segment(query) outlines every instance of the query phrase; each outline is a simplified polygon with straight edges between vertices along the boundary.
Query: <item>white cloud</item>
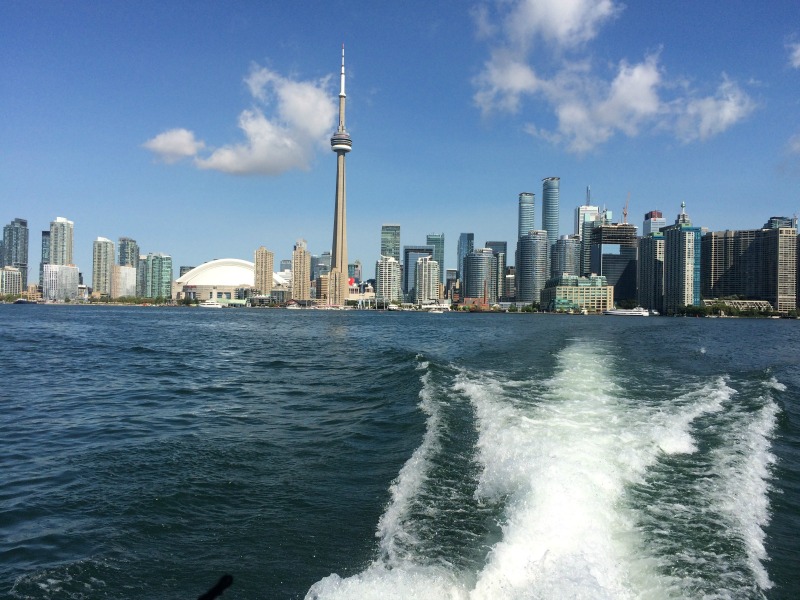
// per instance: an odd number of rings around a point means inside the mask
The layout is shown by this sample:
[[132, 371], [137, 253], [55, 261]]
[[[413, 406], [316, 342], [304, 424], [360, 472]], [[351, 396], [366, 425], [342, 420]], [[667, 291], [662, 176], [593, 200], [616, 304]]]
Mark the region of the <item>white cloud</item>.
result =
[[[498, 112], [524, 115], [526, 101], [544, 103], [550, 111], [538, 117], [539, 123], [527, 123], [524, 127], [527, 132], [578, 153], [588, 152], [620, 133], [632, 137], [647, 131], [670, 131], [684, 141], [705, 140], [726, 130], [746, 117], [754, 110], [755, 104], [739, 86], [725, 76], [715, 95], [699, 98], [689, 86], [678, 86], [666, 80], [656, 53], [637, 63], [621, 62], [611, 71], [598, 73], [588, 58], [580, 56], [581, 50], [598, 35], [600, 28], [620, 14], [622, 7], [611, 0], [497, 0], [494, 5], [501, 14], [495, 16], [494, 30], [487, 10], [474, 12], [481, 33], [496, 32], [490, 43], [490, 55], [479, 75], [472, 80], [476, 89], [473, 100], [485, 116]], [[555, 127], [549, 130], [540, 123], [555, 119]], [[532, 50], [536, 41], [541, 41], [545, 47]]]
[[724, 131], [745, 118], [755, 109], [755, 102], [736, 84], [723, 75], [723, 81], [718, 88], [716, 95], [676, 102], [677, 108], [677, 132], [682, 141], [705, 140]]
[[796, 42], [791, 42], [786, 44], [786, 47], [789, 53], [789, 59], [790, 65], [794, 68], [800, 69], [800, 43]]
[[[316, 150], [325, 146], [332, 130], [337, 111], [334, 101], [327, 91], [329, 78], [309, 81], [300, 81], [284, 77], [268, 69], [254, 66], [244, 81], [256, 105], [240, 112], [238, 125], [245, 137], [241, 142], [226, 144], [214, 150], [207, 156], [200, 156], [199, 152], [204, 146], [203, 142], [191, 152], [180, 156], [195, 156], [195, 164], [198, 168], [214, 170], [236, 175], [276, 175], [294, 169], [307, 169], [310, 165]], [[148, 144], [172, 132], [165, 132], [144, 145], [153, 150]]]
[[193, 132], [180, 128], [166, 131], [145, 142], [142, 146], [158, 155], [165, 163], [172, 164], [184, 158], [194, 156], [205, 146], [204, 142], [195, 139]]

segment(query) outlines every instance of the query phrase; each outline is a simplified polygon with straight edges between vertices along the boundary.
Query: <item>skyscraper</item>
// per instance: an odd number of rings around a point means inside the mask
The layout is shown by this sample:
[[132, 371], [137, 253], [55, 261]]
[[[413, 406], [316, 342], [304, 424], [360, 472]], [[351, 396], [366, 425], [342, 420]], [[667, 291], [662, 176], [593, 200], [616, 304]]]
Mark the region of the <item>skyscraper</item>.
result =
[[548, 277], [552, 268], [552, 262], [551, 257], [554, 251], [559, 235], [559, 197], [560, 177], [548, 177], [543, 179], [542, 212], [542, 229], [547, 231], [548, 243]]
[[50, 225], [50, 257], [49, 264], [58, 265], [68, 265], [73, 264], [73, 243], [74, 223], [62, 217], [57, 217]]
[[575, 219], [574, 234], [579, 236], [580, 239], [583, 239], [583, 225], [586, 220], [593, 220], [592, 216], [599, 214], [599, 207], [591, 205], [591, 194], [589, 186], [587, 186], [586, 193], [586, 203], [575, 208]]
[[27, 289], [28, 271], [29, 232], [26, 219], [16, 218], [3, 228], [2, 256], [0, 256], [0, 266], [7, 266], [17, 268], [20, 272], [22, 279], [22, 288]]
[[579, 236], [575, 235], [563, 235], [556, 241], [555, 251], [553, 255], [553, 266], [554, 276], [568, 275], [573, 276], [579, 276], [580, 272], [581, 246], [581, 242]]
[[444, 261], [444, 255], [445, 239], [444, 232], [440, 234], [428, 234], [426, 238], [426, 244], [432, 246], [434, 249], [433, 258], [437, 263], [439, 267], [439, 275], [440, 279], [439, 283], [443, 283], [443, 278], [445, 270]]
[[404, 246], [403, 251], [403, 262], [402, 266], [403, 272], [403, 283], [402, 281], [404, 296], [407, 301], [413, 301], [415, 297], [414, 287], [416, 282], [416, 272], [417, 262], [420, 257], [427, 256], [433, 257], [434, 247], [429, 245], [418, 245], [416, 246]]
[[664, 234], [658, 231], [641, 238], [639, 242], [639, 254], [637, 264], [637, 304], [645, 309], [663, 312], [664, 278]]
[[346, 220], [346, 187], [345, 156], [351, 150], [352, 144], [351, 138], [345, 127], [345, 81], [344, 48], [343, 44], [340, 82], [339, 105], [339, 124], [337, 130], [331, 138], [331, 147], [337, 156], [337, 167], [333, 240], [331, 251], [331, 267], [329, 284], [331, 305], [344, 305], [349, 294], [347, 271], [348, 266]]
[[44, 265], [50, 263], [50, 229], [42, 232], [41, 247], [41, 256], [39, 274], [39, 285], [43, 286], [43, 273]]
[[526, 235], [520, 238], [516, 269], [516, 301], [528, 304], [539, 303], [542, 290], [548, 277], [547, 267], [548, 245], [549, 241], [545, 230], [532, 230]]
[[474, 233], [461, 233], [459, 237], [457, 248], [457, 264], [456, 266], [459, 272], [459, 276], [463, 279], [464, 273], [464, 268], [463, 264], [464, 258], [474, 250]]
[[637, 259], [637, 243], [636, 226], [626, 223], [604, 223], [591, 228], [590, 272], [605, 276], [608, 284], [614, 287], [614, 295], [615, 301], [635, 301], [636, 297]]
[[311, 261], [311, 255], [308, 251], [305, 239], [298, 239], [295, 244], [292, 259], [292, 299], [303, 301], [311, 299], [310, 290]]
[[381, 230], [381, 243], [380, 256], [385, 256], [394, 258], [399, 265], [401, 259], [400, 228], [400, 224], [383, 224]]
[[79, 272], [77, 267], [73, 265], [45, 264], [43, 268], [43, 286], [42, 295], [43, 299], [54, 302], [70, 301], [76, 299], [78, 295], [79, 277]]
[[93, 256], [92, 285], [93, 293], [102, 296], [111, 296], [112, 278], [112, 267], [114, 264], [114, 245], [112, 241], [103, 237], [98, 237], [93, 244]]
[[260, 246], [255, 252], [254, 261], [255, 265], [254, 274], [254, 287], [263, 295], [270, 295], [273, 285], [274, 261], [274, 253], [268, 250], [264, 246]]
[[535, 228], [535, 197], [534, 193], [524, 192], [519, 194], [518, 221], [518, 239], [522, 237]]
[[661, 212], [661, 211], [654, 210], [646, 213], [644, 217], [642, 233], [642, 236], [645, 237], [652, 233], [660, 231], [660, 229], [666, 226], [666, 220]]
[[467, 298], [480, 298], [483, 304], [493, 304], [497, 302], [497, 259], [490, 248], [478, 248], [464, 258], [464, 274], [462, 280], [462, 297]]
[[495, 260], [495, 273], [497, 296], [498, 300], [506, 295], [505, 275], [505, 271], [507, 264], [507, 242], [503, 241], [487, 241], [484, 246], [492, 250]]
[[118, 240], [118, 265], [123, 266], [130, 266], [137, 267], [140, 254], [140, 250], [136, 240], [128, 237], [120, 237]]
[[141, 295], [148, 298], [156, 298], [169, 299], [172, 295], [172, 280], [173, 276], [172, 261], [172, 256], [161, 253], [149, 253], [144, 257], [140, 257], [139, 266], [137, 270], [137, 288], [139, 284], [138, 278], [140, 270], [144, 269], [143, 284], [144, 288]]
[[401, 279], [401, 274], [399, 261], [392, 256], [381, 256], [376, 266], [376, 286], [375, 290], [376, 300], [386, 303], [393, 302], [398, 302], [402, 300]]
[[662, 228], [664, 236], [664, 309], [667, 314], [674, 314], [684, 307], [692, 305], [699, 306], [700, 302], [701, 244], [701, 228], [692, 226], [689, 216], [685, 213], [685, 201], [681, 205], [681, 212], [673, 225]]
[[439, 264], [432, 256], [423, 256], [418, 258], [416, 263], [415, 295], [415, 302], [419, 305], [428, 304], [438, 302], [440, 285]]

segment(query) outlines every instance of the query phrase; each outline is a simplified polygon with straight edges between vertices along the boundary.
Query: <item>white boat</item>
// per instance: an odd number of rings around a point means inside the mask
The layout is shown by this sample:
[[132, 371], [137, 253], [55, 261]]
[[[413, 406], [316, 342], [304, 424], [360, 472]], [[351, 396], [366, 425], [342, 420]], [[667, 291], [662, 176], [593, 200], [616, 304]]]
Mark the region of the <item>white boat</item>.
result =
[[648, 310], [641, 307], [637, 307], [632, 309], [625, 309], [617, 308], [604, 311], [603, 315], [620, 316], [643, 316], [645, 317], [650, 316], [650, 312]]
[[197, 306], [204, 308], [223, 308], [223, 305], [215, 300], [211, 299], [204, 301], [198, 304], [200, 305]]

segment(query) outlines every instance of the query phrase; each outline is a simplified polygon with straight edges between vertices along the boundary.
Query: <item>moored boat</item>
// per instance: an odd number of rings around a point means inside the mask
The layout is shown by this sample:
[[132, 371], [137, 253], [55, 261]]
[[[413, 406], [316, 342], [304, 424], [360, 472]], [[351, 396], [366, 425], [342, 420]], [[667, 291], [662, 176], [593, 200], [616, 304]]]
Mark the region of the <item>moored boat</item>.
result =
[[642, 307], [638, 307], [631, 309], [626, 309], [618, 308], [607, 310], [603, 312], [604, 315], [617, 316], [650, 316], [650, 312]]

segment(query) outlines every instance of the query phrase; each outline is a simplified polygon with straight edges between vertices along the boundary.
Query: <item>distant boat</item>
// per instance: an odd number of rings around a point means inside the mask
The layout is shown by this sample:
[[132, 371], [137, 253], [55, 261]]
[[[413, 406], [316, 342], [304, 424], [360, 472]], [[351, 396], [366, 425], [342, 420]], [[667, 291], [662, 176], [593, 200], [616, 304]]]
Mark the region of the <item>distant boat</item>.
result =
[[294, 303], [290, 304], [289, 304], [285, 307], [288, 309], [297, 310], [302, 308], [298, 305], [299, 304]]
[[12, 303], [17, 304], [37, 304], [38, 302], [36, 301], [23, 298], [18, 298]]
[[223, 305], [215, 300], [211, 299], [199, 303], [198, 306], [204, 308], [223, 308]]
[[650, 316], [650, 312], [648, 310], [641, 307], [637, 307], [632, 309], [625, 309], [617, 308], [604, 311], [603, 315], [618, 316], [643, 316], [645, 317]]

